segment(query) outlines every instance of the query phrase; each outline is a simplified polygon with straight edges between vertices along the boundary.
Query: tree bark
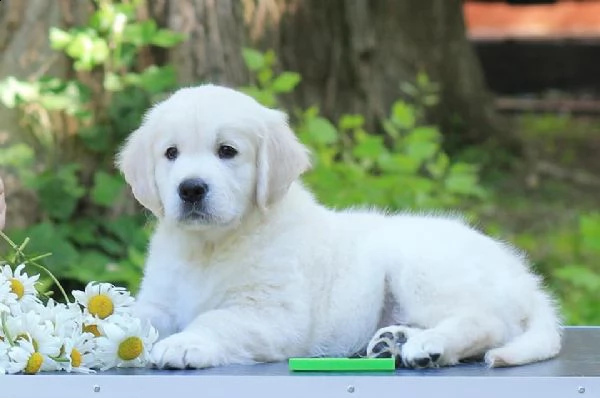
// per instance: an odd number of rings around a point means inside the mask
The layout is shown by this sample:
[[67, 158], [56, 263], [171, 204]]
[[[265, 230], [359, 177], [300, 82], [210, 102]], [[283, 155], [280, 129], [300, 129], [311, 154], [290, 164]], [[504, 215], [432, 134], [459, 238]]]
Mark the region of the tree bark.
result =
[[244, 20], [244, 6], [240, 0], [172, 0], [160, 5], [160, 1], [150, 8], [151, 15], [166, 22], [169, 28], [184, 33], [188, 36], [188, 40], [170, 51], [169, 62], [176, 65], [180, 81], [184, 84], [215, 83], [235, 86], [247, 83], [248, 75], [241, 54], [241, 49], [245, 43], [246, 30]]
[[244, 45], [265, 49], [274, 49], [279, 56], [281, 69], [298, 71], [304, 79], [286, 105], [305, 107], [317, 104], [325, 115], [335, 118], [344, 113], [359, 113], [365, 115], [368, 127], [376, 131], [380, 121], [388, 115], [391, 103], [405, 95], [400, 89], [400, 82], [413, 81], [419, 72], [424, 71], [432, 81], [440, 84], [440, 102], [432, 114], [432, 121], [439, 124], [450, 147], [481, 143], [491, 138], [503, 140], [503, 123], [496, 114], [477, 59], [465, 33], [461, 0], [246, 0], [239, 2], [228, 0], [173, 0], [169, 9], [169, 27], [190, 34], [190, 40], [172, 53], [171, 61], [178, 66], [184, 84], [206, 81], [235, 85], [246, 82], [247, 78], [240, 55], [240, 48]]

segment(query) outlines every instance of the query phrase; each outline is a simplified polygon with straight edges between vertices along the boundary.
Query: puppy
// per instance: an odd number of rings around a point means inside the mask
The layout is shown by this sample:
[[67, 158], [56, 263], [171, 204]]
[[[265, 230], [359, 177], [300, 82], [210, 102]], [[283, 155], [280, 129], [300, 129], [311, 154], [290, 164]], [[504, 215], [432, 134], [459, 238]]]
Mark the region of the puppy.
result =
[[141, 126], [127, 140], [116, 161], [137, 200], [159, 219], [150, 246], [136, 311], [155, 325], [161, 338], [150, 353], [156, 367], [197, 368], [282, 360], [294, 356], [348, 356], [362, 352], [371, 357], [394, 357], [406, 367], [432, 367], [452, 365], [465, 358], [482, 357], [490, 367], [518, 365], [551, 358], [559, 353], [561, 342], [559, 319], [551, 298], [541, 288], [539, 278], [531, 273], [524, 256], [508, 245], [481, 234], [457, 218], [402, 214], [390, 215], [372, 210], [333, 211], [318, 204], [312, 194], [297, 180], [309, 167], [309, 153], [289, 128], [285, 113], [263, 107], [247, 95], [222, 87], [207, 85], [180, 90], [148, 112]]

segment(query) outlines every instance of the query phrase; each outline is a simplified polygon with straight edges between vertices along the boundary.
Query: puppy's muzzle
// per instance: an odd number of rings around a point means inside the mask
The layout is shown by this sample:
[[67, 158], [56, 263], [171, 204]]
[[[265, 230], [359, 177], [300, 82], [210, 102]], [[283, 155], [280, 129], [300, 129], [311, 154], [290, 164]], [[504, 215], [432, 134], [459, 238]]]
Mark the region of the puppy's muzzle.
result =
[[192, 179], [187, 179], [181, 182], [178, 188], [178, 192], [179, 196], [184, 203], [189, 204], [200, 204], [204, 199], [209, 191], [209, 187], [207, 183], [203, 180], [198, 178]]

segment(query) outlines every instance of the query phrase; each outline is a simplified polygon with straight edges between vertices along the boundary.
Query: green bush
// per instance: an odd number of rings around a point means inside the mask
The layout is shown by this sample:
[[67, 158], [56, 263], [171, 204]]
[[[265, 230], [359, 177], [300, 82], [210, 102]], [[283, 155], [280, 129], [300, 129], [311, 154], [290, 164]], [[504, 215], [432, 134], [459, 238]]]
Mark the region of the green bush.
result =
[[175, 71], [171, 66], [139, 65], [138, 54], [151, 46], [170, 48], [185, 39], [181, 34], [158, 28], [153, 20], [139, 20], [136, 16], [137, 2], [96, 1], [96, 10], [85, 25], [65, 30], [51, 28], [49, 37], [52, 48], [64, 54], [72, 61], [76, 76], [71, 81], [48, 76], [31, 81], [23, 81], [10, 77], [0, 82], [0, 99], [5, 106], [19, 110], [21, 123], [26, 134], [21, 141], [8, 148], [0, 157], [0, 165], [14, 170], [25, 186], [34, 192], [38, 200], [40, 217], [35, 224], [24, 230], [9, 232], [16, 242], [30, 236], [29, 250], [35, 252], [53, 252], [44, 262], [56, 275], [73, 283], [85, 283], [92, 280], [104, 280], [124, 284], [135, 291], [142, 268], [144, 252], [149, 232], [143, 215], [125, 209], [133, 207], [122, 178], [112, 167], [114, 154], [122, 141], [139, 123], [143, 112], [166, 91], [175, 88]]
[[[452, 161], [442, 148], [442, 135], [436, 126], [424, 124], [425, 107], [436, 105], [437, 96], [431, 89], [432, 85], [424, 75], [418, 75], [415, 84], [403, 84], [404, 89], [416, 99], [413, 104], [399, 100], [393, 104], [389, 117], [382, 123], [384, 130], [381, 134], [373, 134], [365, 130], [363, 116], [356, 114], [343, 115], [335, 123], [319, 115], [319, 109], [314, 107], [304, 110], [296, 110], [293, 119], [294, 128], [302, 141], [313, 150], [314, 167], [303, 179], [315, 192], [321, 201], [330, 206], [343, 207], [355, 205], [374, 205], [393, 210], [433, 210], [463, 207], [470, 200], [480, 200], [485, 197], [485, 191], [479, 182], [478, 168], [471, 164]], [[266, 106], [278, 106], [278, 95], [292, 92], [301, 80], [300, 75], [291, 72], [273, 73], [276, 57], [272, 52], [262, 53], [252, 49], [244, 49], [243, 54], [248, 67], [254, 74], [254, 84], [241, 89]]]
[[565, 319], [568, 324], [600, 324], [600, 311], [597, 305], [597, 295], [600, 290], [600, 266], [598, 262], [600, 255], [600, 213], [594, 212], [580, 215], [574, 228], [560, 228], [542, 237], [538, 236], [534, 239], [530, 239], [531, 250], [535, 252], [544, 244], [549, 246], [538, 258], [538, 267], [546, 271], [551, 289], [556, 291], [559, 297]]

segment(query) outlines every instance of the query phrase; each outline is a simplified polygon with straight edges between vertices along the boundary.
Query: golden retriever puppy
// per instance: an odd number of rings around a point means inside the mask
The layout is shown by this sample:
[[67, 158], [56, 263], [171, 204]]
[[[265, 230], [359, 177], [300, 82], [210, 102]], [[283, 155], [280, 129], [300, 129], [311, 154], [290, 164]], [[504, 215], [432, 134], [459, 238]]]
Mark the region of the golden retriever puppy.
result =
[[531, 273], [525, 257], [513, 248], [480, 233], [457, 218], [377, 212], [373, 210], [333, 211], [319, 204], [298, 179], [309, 167], [309, 153], [290, 130], [285, 113], [267, 108], [240, 92], [219, 86], [207, 85], [182, 89], [151, 109], [119, 153], [117, 162], [138, 201], [159, 219], [152, 238], [136, 310], [139, 316], [149, 319], [157, 328], [161, 339], [152, 350], [152, 358], [157, 367], [194, 368], [283, 360], [291, 356], [348, 356], [362, 352], [373, 357], [396, 357], [399, 364], [409, 367], [430, 367], [452, 365], [467, 357], [482, 356], [489, 366], [518, 365], [550, 358], [558, 354], [561, 344], [559, 320], [551, 298], [541, 288], [539, 278]]

